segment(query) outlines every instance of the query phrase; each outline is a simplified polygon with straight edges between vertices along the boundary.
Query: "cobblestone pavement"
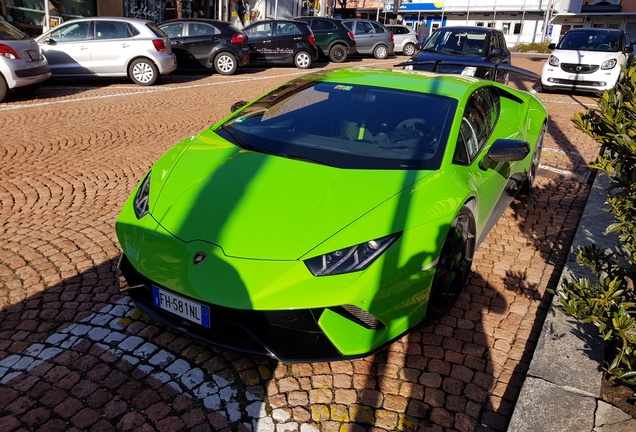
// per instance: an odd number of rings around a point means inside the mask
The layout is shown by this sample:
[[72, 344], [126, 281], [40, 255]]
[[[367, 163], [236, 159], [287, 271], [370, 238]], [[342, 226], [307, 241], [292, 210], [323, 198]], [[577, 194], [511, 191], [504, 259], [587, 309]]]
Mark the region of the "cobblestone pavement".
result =
[[[0, 431], [112, 431], [330, 431], [505, 430], [527, 370], [550, 298], [547, 289], [555, 287], [589, 189], [587, 164], [595, 158], [599, 147], [572, 126], [572, 113], [595, 106], [594, 99], [583, 95], [540, 94], [551, 116], [537, 187], [528, 197], [516, 200], [476, 252], [471, 280], [451, 312], [439, 320], [420, 324], [416, 330], [377, 354], [361, 360], [306, 364], [288, 364], [211, 348], [164, 327], [136, 310], [126, 296], [119, 293], [114, 280], [119, 251], [113, 224], [125, 199], [151, 163], [175, 143], [225, 116], [234, 101], [254, 97], [302, 72], [291, 68], [251, 69], [231, 77], [215, 75], [170, 75], [155, 86], [143, 89], [124, 80], [54, 81], [45, 85], [34, 100], [13, 93], [0, 107]], [[515, 55], [513, 63], [539, 72], [546, 57]], [[368, 59], [347, 64], [394, 65], [400, 58], [381, 62]], [[318, 63], [317, 68], [336, 67]]]

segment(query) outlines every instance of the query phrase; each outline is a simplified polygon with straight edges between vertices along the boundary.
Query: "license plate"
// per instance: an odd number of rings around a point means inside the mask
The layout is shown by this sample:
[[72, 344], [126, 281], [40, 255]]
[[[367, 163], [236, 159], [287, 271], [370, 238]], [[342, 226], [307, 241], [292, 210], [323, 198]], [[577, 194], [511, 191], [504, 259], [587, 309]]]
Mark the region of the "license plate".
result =
[[34, 61], [40, 60], [40, 54], [38, 51], [32, 50], [28, 50], [26, 51], [31, 60]]
[[159, 308], [183, 318], [201, 325], [208, 328], [210, 327], [210, 311], [209, 307], [172, 293], [155, 286], [152, 287], [153, 304]]
[[585, 77], [584, 76], [574, 75], [570, 75], [569, 78], [570, 80], [575, 81], [585, 81]]

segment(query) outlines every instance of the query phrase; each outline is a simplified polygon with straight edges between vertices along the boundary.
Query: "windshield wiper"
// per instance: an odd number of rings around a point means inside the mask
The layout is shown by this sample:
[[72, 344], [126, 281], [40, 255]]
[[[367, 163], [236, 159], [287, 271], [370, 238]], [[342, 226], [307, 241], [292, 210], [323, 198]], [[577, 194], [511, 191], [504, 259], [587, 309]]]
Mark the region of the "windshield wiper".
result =
[[237, 145], [244, 149], [249, 150], [258, 151], [256, 148], [248, 144], [240, 138], [239, 137], [235, 132], [228, 128], [224, 125], [222, 125], [221, 128], [224, 131], [234, 140]]

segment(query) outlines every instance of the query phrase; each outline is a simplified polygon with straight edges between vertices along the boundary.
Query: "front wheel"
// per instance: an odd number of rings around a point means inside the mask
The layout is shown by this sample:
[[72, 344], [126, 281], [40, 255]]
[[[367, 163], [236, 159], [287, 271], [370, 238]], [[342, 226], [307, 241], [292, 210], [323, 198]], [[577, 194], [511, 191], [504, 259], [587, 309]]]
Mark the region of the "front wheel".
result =
[[336, 63], [340, 63], [344, 62], [347, 58], [347, 50], [345, 46], [343, 45], [337, 44], [339, 45], [335, 45], [330, 49], [329, 53], [329, 57], [331, 61]]
[[294, 57], [294, 63], [297, 68], [302, 69], [306, 69], [310, 67], [312, 63], [312, 59], [310, 54], [305, 51], [299, 51]]
[[388, 57], [388, 48], [384, 45], [379, 45], [374, 48], [373, 54], [376, 59], [384, 59]]
[[213, 62], [216, 72], [222, 75], [231, 75], [235, 73], [237, 69], [238, 65], [236, 58], [232, 55], [225, 52], [223, 52], [216, 55]]
[[451, 307], [457, 299], [467, 281], [474, 253], [476, 241], [476, 230], [473, 215], [468, 207], [463, 207], [457, 215], [451, 226], [441, 249], [437, 264], [436, 272], [434, 276], [428, 303], [427, 316], [434, 318], [444, 315]]
[[415, 54], [416, 49], [415, 45], [411, 43], [407, 43], [404, 47], [403, 50], [403, 54], [407, 56], [411, 56]]
[[144, 86], [149, 86], [154, 84], [157, 80], [159, 76], [159, 73], [157, 68], [153, 62], [143, 57], [132, 62], [129, 67], [129, 76], [134, 83]]

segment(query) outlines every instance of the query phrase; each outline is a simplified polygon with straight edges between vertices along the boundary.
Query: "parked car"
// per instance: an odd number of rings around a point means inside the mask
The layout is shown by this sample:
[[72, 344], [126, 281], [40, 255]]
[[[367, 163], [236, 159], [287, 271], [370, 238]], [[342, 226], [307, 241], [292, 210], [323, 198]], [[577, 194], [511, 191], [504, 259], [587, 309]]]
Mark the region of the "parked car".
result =
[[301, 69], [309, 68], [317, 58], [318, 54], [313, 33], [306, 23], [290, 20], [262, 20], [244, 28], [244, 32], [247, 36], [250, 49], [249, 62], [255, 64], [292, 64]]
[[172, 51], [169, 38], [153, 22], [134, 18], [112, 17], [91, 17], [70, 20], [56, 27], [36, 38], [50, 66], [54, 77], [128, 77], [135, 83], [141, 85], [153, 85], [161, 75], [168, 74], [176, 69], [176, 58]]
[[315, 37], [315, 43], [320, 56], [328, 58], [332, 62], [339, 63], [343, 62], [351, 55], [356, 53], [356, 42], [353, 34], [340, 20], [324, 17], [302, 16], [293, 19], [308, 23]]
[[[501, 30], [484, 27], [458, 26], [438, 28], [421, 48], [419, 53], [412, 57], [407, 68], [417, 70], [425, 70], [432, 71], [437, 67], [437, 72], [462, 74], [473, 73], [482, 78], [489, 78], [492, 64], [511, 64], [511, 53], [507, 47], [504, 35]], [[487, 68], [472, 68], [466, 69], [463, 65], [467, 60], [476, 64], [487, 63]], [[502, 73], [494, 77], [497, 82], [508, 83], [508, 73]], [[438, 68], [436, 62], [442, 63]]]
[[599, 28], [579, 28], [569, 30], [561, 39], [558, 44], [550, 44], [549, 48], [554, 50], [543, 67], [541, 77], [541, 89], [546, 92], [554, 89], [575, 90], [599, 93], [612, 89], [616, 84], [622, 73], [621, 68], [628, 65], [634, 51], [629, 34], [622, 30]]
[[47, 61], [43, 56], [39, 46], [33, 39], [4, 20], [0, 17], [0, 102], [4, 101], [9, 89], [33, 89], [42, 82], [48, 79], [52, 75]]
[[234, 74], [239, 66], [243, 66], [249, 63], [249, 49], [247, 45], [247, 37], [243, 32], [228, 22], [208, 19], [174, 19], [159, 24], [159, 28], [170, 38], [172, 49], [177, 58], [177, 65], [179, 69], [212, 68], [218, 73], [224, 75]]
[[376, 68], [338, 68], [315, 72], [282, 85], [230, 115], [227, 119], [172, 148], [149, 169], [124, 205], [116, 221], [116, 231], [123, 253], [119, 263], [122, 286], [141, 310], [172, 327], [205, 341], [235, 350], [270, 355], [285, 361], [328, 360], [366, 356], [398, 338], [426, 317], [443, 315], [459, 296], [467, 279], [476, 248], [521, 188], [530, 189], [538, 167], [548, 114], [537, 95], [478, 78], [417, 73]]
[[394, 53], [394, 36], [388, 28], [379, 22], [365, 19], [347, 19], [342, 22], [353, 32], [356, 42], [356, 47], [359, 54], [372, 55], [378, 59], [383, 59]]
[[394, 34], [394, 52], [401, 53], [404, 55], [411, 56], [415, 54], [418, 41], [418, 35], [412, 27], [404, 25], [387, 25], [386, 27]]

